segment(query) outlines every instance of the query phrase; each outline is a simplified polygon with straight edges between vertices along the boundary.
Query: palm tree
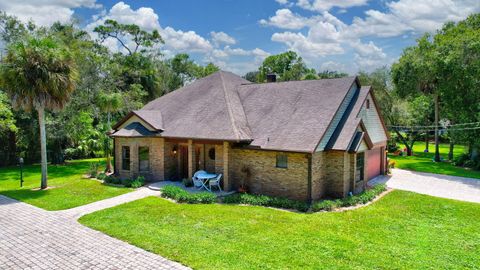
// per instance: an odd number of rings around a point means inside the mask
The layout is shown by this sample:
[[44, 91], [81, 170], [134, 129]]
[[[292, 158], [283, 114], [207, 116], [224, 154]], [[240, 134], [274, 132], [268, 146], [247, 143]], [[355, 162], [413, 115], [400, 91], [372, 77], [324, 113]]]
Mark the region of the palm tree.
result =
[[[107, 113], [107, 128], [109, 132], [111, 129], [111, 114], [117, 112], [122, 105], [122, 98], [121, 94], [117, 93], [110, 94], [100, 94], [97, 98], [97, 104], [102, 112]], [[106, 156], [106, 167], [105, 172], [109, 173], [112, 172], [112, 168], [110, 152], [110, 139], [107, 139], [106, 144], [105, 150]]]
[[45, 109], [53, 110], [62, 109], [69, 99], [75, 88], [76, 71], [72, 55], [66, 47], [62, 46], [60, 42], [51, 37], [28, 37], [23, 40], [17, 41], [8, 46], [6, 56], [1, 60], [0, 73], [0, 85], [9, 95], [15, 108], [21, 108], [27, 111], [34, 109], [38, 112], [38, 118], [40, 130], [41, 158], [41, 189], [47, 188], [47, 161], [46, 142], [45, 119]]

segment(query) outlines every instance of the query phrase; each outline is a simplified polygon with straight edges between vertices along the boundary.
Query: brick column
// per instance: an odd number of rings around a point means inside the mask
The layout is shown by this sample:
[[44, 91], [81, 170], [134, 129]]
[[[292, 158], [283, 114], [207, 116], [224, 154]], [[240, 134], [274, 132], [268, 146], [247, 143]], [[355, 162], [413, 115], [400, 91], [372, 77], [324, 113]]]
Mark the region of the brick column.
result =
[[194, 163], [194, 155], [193, 142], [190, 138], [190, 140], [188, 140], [188, 175], [189, 179], [191, 179], [193, 175]]
[[229, 163], [229, 143], [227, 142], [223, 142], [223, 184], [224, 190], [228, 191], [230, 190], [229, 173], [228, 167]]

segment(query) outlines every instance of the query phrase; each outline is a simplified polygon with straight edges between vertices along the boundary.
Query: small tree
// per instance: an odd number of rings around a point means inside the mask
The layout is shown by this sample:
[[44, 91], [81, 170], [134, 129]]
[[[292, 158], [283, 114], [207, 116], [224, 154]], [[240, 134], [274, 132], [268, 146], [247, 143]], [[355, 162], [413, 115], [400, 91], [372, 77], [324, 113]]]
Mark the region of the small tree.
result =
[[17, 41], [10, 44], [7, 49], [7, 54], [2, 60], [0, 70], [0, 86], [5, 89], [12, 101], [12, 105], [17, 108], [21, 108], [27, 111], [34, 109], [38, 112], [38, 117], [40, 129], [41, 159], [41, 167], [42, 171], [41, 182], [41, 189], [47, 188], [47, 160], [46, 141], [45, 118], [45, 109], [61, 109], [66, 104], [75, 88], [76, 71], [73, 59], [68, 49], [59, 42], [50, 37], [29, 37], [24, 40]]
[[[114, 93], [110, 94], [100, 94], [97, 99], [97, 104], [102, 112], [107, 113], [107, 126], [108, 132], [111, 128], [111, 114], [117, 112], [122, 105], [122, 96], [118, 93]], [[105, 144], [105, 149], [104, 151], [106, 155], [106, 167], [105, 172], [112, 173], [112, 168], [110, 151], [110, 139], [106, 137]], [[106, 136], [106, 133], [101, 135]]]

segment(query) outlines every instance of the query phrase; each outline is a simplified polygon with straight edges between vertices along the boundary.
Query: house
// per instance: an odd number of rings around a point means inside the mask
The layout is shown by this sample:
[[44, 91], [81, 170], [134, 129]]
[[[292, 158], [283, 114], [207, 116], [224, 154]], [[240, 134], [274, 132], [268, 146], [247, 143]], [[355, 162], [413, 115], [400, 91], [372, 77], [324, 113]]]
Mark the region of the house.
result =
[[387, 132], [371, 87], [361, 85], [356, 77], [333, 79], [263, 83], [255, 84], [229, 72], [220, 71], [150, 102], [141, 109], [130, 113], [114, 126], [111, 135], [114, 140], [115, 164], [115, 174], [123, 178], [143, 175], [151, 181], [191, 178], [194, 172], [201, 169], [211, 172], [223, 174], [223, 186], [225, 190], [233, 190], [244, 184], [253, 193], [285, 197], [298, 200], [316, 200], [323, 197], [343, 197], [352, 192], [359, 192], [363, 190], [368, 180], [385, 172]]

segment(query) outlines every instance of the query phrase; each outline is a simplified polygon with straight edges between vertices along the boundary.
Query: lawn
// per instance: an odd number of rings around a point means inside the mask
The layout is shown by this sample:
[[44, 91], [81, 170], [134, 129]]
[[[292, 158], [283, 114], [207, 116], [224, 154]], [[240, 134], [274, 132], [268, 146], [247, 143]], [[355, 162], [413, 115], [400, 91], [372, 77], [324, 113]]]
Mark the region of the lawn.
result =
[[20, 189], [20, 179], [19, 167], [0, 168], [0, 194], [28, 203], [47, 210], [59, 210], [66, 209], [82, 205], [123, 194], [131, 191], [131, 189], [108, 186], [104, 185], [98, 181], [81, 178], [88, 171], [90, 163], [95, 162], [102, 162], [99, 160], [79, 160], [72, 161], [67, 165], [48, 165], [48, 185], [53, 188], [45, 190], [33, 190], [40, 186], [40, 165], [29, 165], [24, 167], [24, 185]]
[[480, 205], [438, 198], [402, 191], [394, 191], [372, 205], [351, 211], [302, 214], [283, 211], [263, 207], [213, 204], [207, 205], [177, 204], [158, 197], [150, 197], [93, 213], [80, 218], [81, 223], [95, 229], [196, 269], [471, 269], [480, 266]]
[[[440, 162], [433, 162], [435, 148], [435, 144], [430, 144], [429, 153], [424, 153], [425, 146], [425, 142], [416, 142], [413, 149], [414, 152], [414, 156], [399, 156], [389, 155], [389, 158], [396, 161], [396, 168], [405, 169], [414, 171], [434, 173], [457, 176], [475, 178], [480, 178], [480, 171], [476, 171], [471, 169], [453, 166], [450, 162], [446, 161]], [[440, 144], [439, 150], [442, 158], [446, 160], [448, 159], [449, 145], [447, 144]], [[461, 145], [456, 145], [454, 149], [454, 157], [458, 156], [466, 151], [465, 147]]]

